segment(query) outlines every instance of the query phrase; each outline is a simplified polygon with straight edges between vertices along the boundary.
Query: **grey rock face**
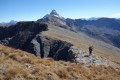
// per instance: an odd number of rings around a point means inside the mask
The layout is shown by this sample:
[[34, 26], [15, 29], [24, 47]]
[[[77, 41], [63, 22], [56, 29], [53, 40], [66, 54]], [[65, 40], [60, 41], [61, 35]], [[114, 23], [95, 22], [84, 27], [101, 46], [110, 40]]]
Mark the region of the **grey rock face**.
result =
[[47, 57], [49, 55], [50, 45], [50, 41], [48, 40], [44, 37], [39, 34], [37, 35], [36, 36], [31, 42], [26, 50], [27, 51], [32, 53], [36, 55], [37, 56], [41, 56], [43, 59], [43, 57]]
[[1, 29], [0, 37], [1, 35], [0, 43], [5, 44], [9, 46], [14, 48], [18, 48], [24, 50], [25, 50], [25, 49], [27, 46], [36, 35], [37, 34], [40, 32], [47, 30], [47, 25], [45, 24], [41, 24], [36, 22], [30, 21], [32, 22], [19, 22], [15, 25], [4, 28], [1, 28], [0, 31]]
[[56, 26], [58, 26], [64, 28], [69, 29], [69, 28], [66, 23], [66, 19], [62, 17], [54, 10], [51, 10], [53, 11], [49, 14], [48, 14], [41, 19], [38, 19], [37, 22], [40, 22], [52, 24]]
[[75, 57], [75, 62], [86, 66], [93, 64], [100, 65], [104, 65], [109, 66], [116, 65], [114, 63], [103, 58], [99, 56], [93, 54], [90, 56], [89, 57], [89, 53], [85, 52], [78, 48], [74, 46], [73, 45], [70, 49], [73, 53], [74, 55], [75, 53], [76, 59]]
[[45, 57], [51, 57], [56, 60], [62, 60], [74, 62], [75, 56], [70, 50], [71, 46], [73, 46], [73, 45], [67, 42], [56, 39], [51, 38], [46, 36], [41, 36], [43, 35], [38, 34], [31, 42], [27, 49], [25, 49], [29, 52], [33, 53], [38, 56], [41, 56], [42, 58]]
[[55, 11], [57, 10], [52, 10], [50, 14], [51, 15], [58, 15], [59, 17], [59, 14]]
[[100, 65], [104, 65], [108, 66], [112, 64], [113, 64], [113, 63], [99, 56], [92, 54], [90, 57], [88, 52], [85, 52], [79, 48], [78, 48], [67, 42], [52, 38], [50, 38], [50, 37], [39, 34], [31, 41], [31, 42], [26, 51], [33, 53], [37, 56], [41, 56], [42, 58], [45, 57], [51, 57], [56, 60], [61, 60], [74, 62], [80, 64], [87, 66], [93, 64]]
[[33, 22], [19, 22], [15, 25], [14, 25], [7, 27], [0, 27], [0, 32], [1, 30], [0, 34], [1, 38], [0, 36], [0, 43], [14, 48], [20, 49], [26, 51], [27, 51], [36, 55], [37, 56], [41, 56], [41, 58], [46, 57], [51, 57], [55, 59], [56, 60], [61, 60], [70, 61], [72, 62], [74, 58], [74, 54], [73, 56], [71, 52], [69, 52], [69, 48], [73, 45], [67, 42], [55, 39], [50, 38], [50, 37], [43, 36], [39, 33], [47, 30], [47, 25], [42, 23], [35, 22], [31, 21]]

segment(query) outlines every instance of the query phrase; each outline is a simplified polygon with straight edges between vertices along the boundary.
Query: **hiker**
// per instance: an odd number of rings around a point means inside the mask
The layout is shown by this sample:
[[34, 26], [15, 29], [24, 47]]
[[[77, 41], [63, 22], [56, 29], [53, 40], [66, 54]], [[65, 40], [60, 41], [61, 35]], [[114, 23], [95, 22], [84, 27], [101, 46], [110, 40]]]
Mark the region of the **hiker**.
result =
[[89, 57], [91, 55], [93, 50], [93, 46], [89, 46]]

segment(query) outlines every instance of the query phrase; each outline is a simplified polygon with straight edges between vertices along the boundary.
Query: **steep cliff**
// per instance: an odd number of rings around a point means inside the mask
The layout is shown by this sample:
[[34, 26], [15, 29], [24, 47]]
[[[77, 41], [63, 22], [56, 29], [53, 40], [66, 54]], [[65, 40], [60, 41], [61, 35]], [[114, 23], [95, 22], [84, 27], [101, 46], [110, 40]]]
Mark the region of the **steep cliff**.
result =
[[60, 40], [53, 38], [47, 37], [49, 36], [44, 36], [40, 34], [38, 34], [31, 42], [27, 49], [27, 51], [33, 53], [38, 56], [41, 56], [42, 58], [45, 57], [51, 57], [55, 59], [56, 60], [62, 60], [69, 61], [73, 62], [75, 58], [75, 55], [74, 54], [70, 52], [70, 47], [73, 46], [72, 44], [65, 41]]
[[7, 45], [14, 48], [18, 48], [24, 50], [25, 50], [25, 49], [31, 41], [35, 36], [37, 34], [43, 31], [47, 30], [47, 25], [45, 24], [41, 24], [36, 22], [30, 21], [32, 22], [19, 22], [15, 25], [7, 27], [1, 27], [1, 29], [0, 30], [1, 30], [0, 34], [1, 38], [0, 41], [1, 39], [0, 43]]
[[48, 30], [47, 25], [48, 24], [46, 24], [35, 22], [31, 21], [33, 22], [19, 22], [15, 25], [7, 27], [0, 27], [1, 29], [0, 28], [1, 32], [0, 34], [1, 36], [0, 43], [14, 48], [19, 49], [30, 52], [31, 53], [37, 56], [39, 56], [43, 58], [44, 57], [51, 57], [55, 59], [56, 60], [62, 60], [69, 61], [73, 62], [75, 58], [73, 54], [74, 53], [70, 53], [69, 50], [72, 45], [72, 44], [65, 41], [62, 41], [57, 39], [53, 39], [49, 37], [43, 36], [40, 34], [43, 30], [44, 31]]

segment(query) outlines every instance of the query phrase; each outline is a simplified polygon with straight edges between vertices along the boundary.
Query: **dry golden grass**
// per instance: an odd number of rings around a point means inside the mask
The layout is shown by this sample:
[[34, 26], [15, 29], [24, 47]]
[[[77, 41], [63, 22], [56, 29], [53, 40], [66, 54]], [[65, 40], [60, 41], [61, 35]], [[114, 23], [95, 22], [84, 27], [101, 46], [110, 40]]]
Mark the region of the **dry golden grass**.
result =
[[119, 80], [120, 78], [120, 68], [115, 69], [112, 67], [106, 67], [101, 65], [99, 66], [92, 65], [87, 67], [85, 67], [81, 65], [68, 62], [60, 61], [54, 61], [53, 59], [49, 58], [40, 59], [40, 58], [33, 55], [29, 53], [19, 50], [17, 50], [0, 45], [0, 80]]

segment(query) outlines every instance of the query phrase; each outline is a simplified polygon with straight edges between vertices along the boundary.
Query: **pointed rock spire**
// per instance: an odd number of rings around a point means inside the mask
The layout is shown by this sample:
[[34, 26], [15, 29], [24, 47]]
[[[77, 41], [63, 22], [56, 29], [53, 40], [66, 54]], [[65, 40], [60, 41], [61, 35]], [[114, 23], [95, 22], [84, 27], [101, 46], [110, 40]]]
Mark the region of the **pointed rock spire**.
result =
[[60, 15], [55, 11], [57, 10], [52, 10], [50, 14], [51, 15]]
[[64, 20], [66, 20], [55, 11], [57, 10], [52, 10], [51, 13], [44, 16], [43, 19], [47, 19], [46, 18], [50, 20], [52, 20], [56, 18]]

